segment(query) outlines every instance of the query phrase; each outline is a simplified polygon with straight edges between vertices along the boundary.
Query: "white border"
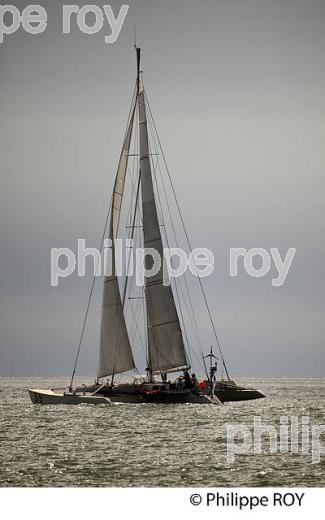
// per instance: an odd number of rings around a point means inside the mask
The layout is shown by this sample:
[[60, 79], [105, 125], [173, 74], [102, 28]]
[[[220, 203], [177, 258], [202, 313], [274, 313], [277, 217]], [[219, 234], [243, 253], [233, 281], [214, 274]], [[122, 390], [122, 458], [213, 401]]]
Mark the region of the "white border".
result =
[[[0, 491], [1, 517], [13, 520], [48, 520], [85, 519], [98, 520], [102, 519], [131, 520], [150, 518], [157, 520], [173, 520], [178, 517], [184, 520], [207, 518], [218, 518], [235, 520], [239, 518], [250, 518], [255, 519], [280, 517], [278, 518], [306, 519], [309, 513], [320, 513], [323, 509], [325, 494], [325, 488], [192, 488], [74, 488], [2, 488]], [[216, 506], [213, 502], [208, 508], [206, 502], [207, 493], [218, 493], [224, 496], [228, 493], [236, 493], [247, 496], [268, 497], [270, 504], [266, 507], [258, 506], [251, 510], [247, 507], [241, 510], [237, 507]], [[292, 506], [273, 506], [273, 493], [290, 494], [304, 494], [301, 505], [297, 503]], [[190, 497], [194, 494], [200, 494], [202, 498], [202, 503], [196, 507], [191, 504]]]

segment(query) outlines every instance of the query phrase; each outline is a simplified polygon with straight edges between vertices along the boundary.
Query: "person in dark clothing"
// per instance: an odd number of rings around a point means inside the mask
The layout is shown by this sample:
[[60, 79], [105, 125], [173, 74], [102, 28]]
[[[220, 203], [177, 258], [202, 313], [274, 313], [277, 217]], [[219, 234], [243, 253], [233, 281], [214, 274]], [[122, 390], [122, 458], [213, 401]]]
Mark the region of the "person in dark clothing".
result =
[[183, 391], [186, 387], [186, 383], [183, 377], [181, 376], [180, 376], [177, 383], [177, 391]]
[[197, 388], [198, 382], [198, 381], [195, 374], [193, 373], [191, 376], [192, 387], [195, 388]]
[[188, 388], [192, 388], [192, 381], [188, 371], [185, 371], [184, 374], [185, 387]]

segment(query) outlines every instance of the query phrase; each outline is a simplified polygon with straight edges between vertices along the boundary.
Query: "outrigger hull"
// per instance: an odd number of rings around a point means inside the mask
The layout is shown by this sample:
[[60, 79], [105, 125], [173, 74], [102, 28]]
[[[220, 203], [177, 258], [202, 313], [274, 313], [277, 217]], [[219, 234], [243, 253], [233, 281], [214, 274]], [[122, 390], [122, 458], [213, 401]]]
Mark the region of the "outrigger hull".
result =
[[31, 400], [34, 404], [54, 405], [59, 404], [71, 405], [86, 404], [111, 404], [110, 399], [102, 395], [84, 395], [69, 393], [59, 393], [52, 390], [33, 389], [29, 389], [29, 393]]
[[229, 388], [222, 389], [217, 389], [214, 394], [219, 398], [222, 403], [226, 402], [243, 401], [260, 399], [265, 397], [264, 394], [255, 389], [245, 388], [240, 387], [232, 388]]

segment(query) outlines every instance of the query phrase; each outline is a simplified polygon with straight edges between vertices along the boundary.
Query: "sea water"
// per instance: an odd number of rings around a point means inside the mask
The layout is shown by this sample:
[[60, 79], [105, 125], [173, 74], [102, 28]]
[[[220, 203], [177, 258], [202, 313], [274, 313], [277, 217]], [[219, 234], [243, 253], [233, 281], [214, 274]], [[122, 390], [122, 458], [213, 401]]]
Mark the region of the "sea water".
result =
[[[325, 447], [319, 455], [319, 463], [312, 459], [317, 446], [312, 444], [312, 428], [318, 427], [319, 449], [325, 446], [325, 435], [320, 428], [324, 425], [325, 379], [237, 379], [238, 383], [254, 386], [265, 394], [266, 398], [248, 402], [227, 403], [222, 406], [179, 404], [175, 405], [131, 404], [60, 406], [33, 405], [29, 399], [28, 388], [58, 388], [67, 384], [67, 379], [17, 378], [1, 377], [0, 385], [0, 486], [70, 486], [144, 487], [159, 486], [171, 487], [182, 486], [325, 486]], [[254, 438], [254, 420], [276, 431], [277, 445], [272, 448], [270, 442], [272, 434], [263, 434], [260, 446]], [[303, 449], [303, 427], [308, 435], [310, 445]], [[251, 442], [245, 445], [242, 431], [249, 432]], [[298, 435], [292, 439], [293, 425], [298, 425]], [[285, 433], [287, 427], [287, 445], [279, 440]], [[237, 427], [238, 435], [229, 436]], [[83, 378], [76, 382], [90, 382]]]

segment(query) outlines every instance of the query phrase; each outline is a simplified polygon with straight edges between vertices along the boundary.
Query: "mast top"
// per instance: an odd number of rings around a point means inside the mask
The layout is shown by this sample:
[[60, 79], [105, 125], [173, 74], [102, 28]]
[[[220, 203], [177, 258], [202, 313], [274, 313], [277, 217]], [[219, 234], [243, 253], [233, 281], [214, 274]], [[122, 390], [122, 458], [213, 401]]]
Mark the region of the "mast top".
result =
[[141, 66], [141, 48], [136, 46], [136, 42], [134, 42], [134, 46], [136, 51], [137, 65], [137, 94], [139, 94], [140, 90], [140, 84]]
[[134, 47], [136, 52], [137, 68], [137, 94], [139, 94], [141, 89], [141, 48], [137, 46], [136, 37], [136, 28], [134, 24]]

